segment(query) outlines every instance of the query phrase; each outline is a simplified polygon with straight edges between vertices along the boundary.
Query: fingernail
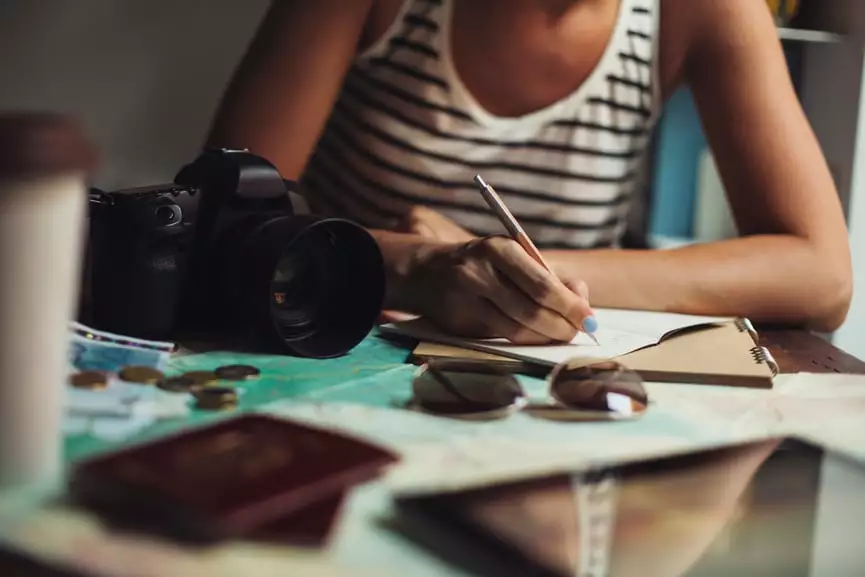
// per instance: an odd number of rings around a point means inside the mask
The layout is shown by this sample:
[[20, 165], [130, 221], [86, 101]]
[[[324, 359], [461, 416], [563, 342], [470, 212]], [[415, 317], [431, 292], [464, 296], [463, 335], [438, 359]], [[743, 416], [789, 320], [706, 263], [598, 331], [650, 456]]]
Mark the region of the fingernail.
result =
[[583, 329], [587, 333], [592, 334], [598, 331], [598, 322], [595, 316], [592, 315], [585, 318], [582, 325]]

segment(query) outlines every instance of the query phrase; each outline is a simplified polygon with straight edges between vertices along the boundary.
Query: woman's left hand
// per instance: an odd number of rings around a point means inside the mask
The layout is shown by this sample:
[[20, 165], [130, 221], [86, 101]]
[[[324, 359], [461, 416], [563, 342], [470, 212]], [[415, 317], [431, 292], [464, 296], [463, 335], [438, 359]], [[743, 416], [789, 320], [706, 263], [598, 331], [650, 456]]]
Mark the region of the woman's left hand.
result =
[[412, 208], [395, 230], [401, 232], [418, 235], [427, 238], [446, 242], [461, 243], [473, 240], [477, 237], [437, 211], [423, 206], [417, 206]]

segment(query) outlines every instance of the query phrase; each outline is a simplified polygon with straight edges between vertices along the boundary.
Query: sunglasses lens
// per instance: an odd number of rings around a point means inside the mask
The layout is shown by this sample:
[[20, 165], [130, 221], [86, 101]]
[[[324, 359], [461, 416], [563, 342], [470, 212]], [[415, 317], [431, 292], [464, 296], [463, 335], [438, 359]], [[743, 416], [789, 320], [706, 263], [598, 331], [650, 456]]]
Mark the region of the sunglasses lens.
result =
[[550, 395], [563, 406], [572, 409], [609, 413], [618, 417], [635, 417], [645, 412], [648, 405], [648, 397], [639, 374], [615, 362], [605, 362], [586, 366], [570, 366], [566, 363], [553, 371], [550, 382]]
[[424, 411], [435, 414], [449, 416], [467, 416], [501, 411], [515, 407], [524, 401], [524, 391], [514, 376], [485, 366], [480, 363], [470, 363], [439, 361], [432, 361], [421, 367], [413, 380], [413, 404]]

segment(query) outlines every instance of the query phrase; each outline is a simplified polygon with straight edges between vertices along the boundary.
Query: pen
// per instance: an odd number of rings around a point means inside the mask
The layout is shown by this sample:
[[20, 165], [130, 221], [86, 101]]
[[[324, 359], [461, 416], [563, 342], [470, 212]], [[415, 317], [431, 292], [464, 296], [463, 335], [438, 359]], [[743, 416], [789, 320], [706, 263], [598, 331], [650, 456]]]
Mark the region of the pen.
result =
[[[536, 261], [549, 272], [553, 271], [544, 260], [540, 252], [534, 244], [516, 219], [492, 187], [486, 183], [480, 175], [476, 175], [473, 180], [478, 186], [483, 197], [486, 202], [499, 219], [511, 237]], [[599, 346], [599, 341], [593, 333], [585, 331], [588, 336]]]

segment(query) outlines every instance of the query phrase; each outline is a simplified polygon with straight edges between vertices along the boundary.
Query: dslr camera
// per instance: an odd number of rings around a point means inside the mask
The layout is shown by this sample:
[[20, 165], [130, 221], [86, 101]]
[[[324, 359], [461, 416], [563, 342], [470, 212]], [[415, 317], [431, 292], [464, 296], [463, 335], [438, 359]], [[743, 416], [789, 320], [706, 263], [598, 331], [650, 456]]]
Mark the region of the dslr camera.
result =
[[173, 340], [185, 335], [220, 335], [248, 340], [270, 351], [317, 358], [337, 357], [351, 350], [371, 331], [382, 308], [385, 289], [384, 259], [371, 235], [359, 225], [348, 220], [295, 213], [289, 192], [296, 192], [296, 183], [284, 179], [270, 162], [246, 150], [207, 150], [179, 171], [173, 183], [112, 192], [91, 190], [86, 297], [87, 321], [96, 328], [140, 338]]

